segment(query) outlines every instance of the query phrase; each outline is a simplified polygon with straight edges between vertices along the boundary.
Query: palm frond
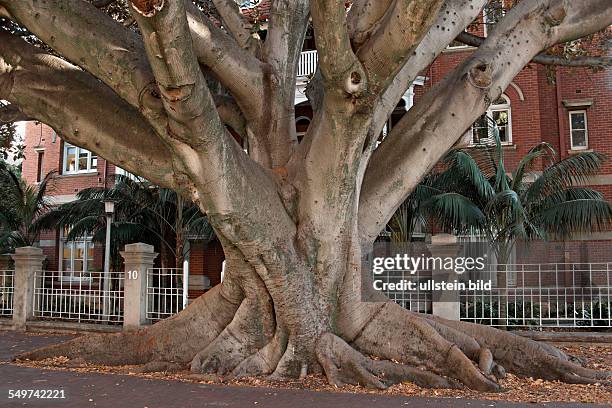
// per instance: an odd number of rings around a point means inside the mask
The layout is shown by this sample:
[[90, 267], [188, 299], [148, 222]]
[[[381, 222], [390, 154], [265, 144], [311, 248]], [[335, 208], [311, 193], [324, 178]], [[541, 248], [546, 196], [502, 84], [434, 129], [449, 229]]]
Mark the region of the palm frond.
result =
[[558, 239], [570, 238], [574, 233], [580, 233], [607, 230], [612, 224], [612, 205], [603, 199], [580, 198], [559, 203], [544, 210], [537, 216], [536, 221], [545, 233], [549, 236]]
[[459, 231], [464, 231], [470, 229], [478, 229], [482, 227], [485, 221], [485, 216], [481, 210], [465, 196], [457, 193], [450, 192], [434, 196], [422, 204], [424, 210], [436, 221], [436, 223], [446, 229], [453, 229]]
[[535, 180], [527, 190], [526, 195], [526, 201], [540, 201], [548, 195], [560, 190], [564, 190], [575, 185], [586, 184], [591, 176], [596, 175], [600, 169], [606, 157], [601, 154], [596, 152], [584, 152], [569, 157], [556, 163], [544, 170], [540, 177]]
[[517, 192], [521, 188], [525, 174], [533, 165], [536, 160], [540, 158], [548, 157], [552, 159], [556, 156], [556, 152], [550, 144], [546, 142], [541, 142], [529, 151], [527, 155], [523, 157], [519, 163], [515, 172], [514, 173], [511, 188]]

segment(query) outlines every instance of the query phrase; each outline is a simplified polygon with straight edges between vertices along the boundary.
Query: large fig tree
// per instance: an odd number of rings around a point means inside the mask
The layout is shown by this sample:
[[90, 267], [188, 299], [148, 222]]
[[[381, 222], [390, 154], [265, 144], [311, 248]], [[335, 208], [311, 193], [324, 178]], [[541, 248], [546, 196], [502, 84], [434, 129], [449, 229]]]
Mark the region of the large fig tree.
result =
[[[253, 35], [233, 0], [214, 0], [214, 13], [206, 14], [189, 0], [128, 0], [129, 17], [122, 23], [95, 6], [113, 1], [53, 0], [0, 0], [0, 15], [21, 29], [0, 32], [0, 98], [9, 101], [12, 112], [47, 123], [66, 139], [164, 187], [175, 189], [199, 205], [208, 216], [222, 244], [227, 258], [225, 280], [178, 315], [137, 332], [86, 337], [24, 355], [30, 359], [63, 355], [98, 363], [190, 367], [193, 372], [236, 376], [269, 375], [280, 380], [323, 372], [331, 383], [382, 387], [394, 381], [411, 380], [425, 386], [447, 387], [461, 384], [483, 391], [498, 390], [503, 372], [580, 383], [597, 382], [609, 374], [580, 367], [557, 349], [488, 327], [412, 313], [389, 301], [363, 301], [360, 285], [362, 257], [405, 197], [534, 57], [556, 44], [580, 38], [612, 24], [611, 0], [522, 0], [493, 28], [472, 54], [412, 107], [378, 147], [377, 141], [386, 120], [414, 79], [479, 15], [487, 0], [354, 0], [349, 10], [344, 0], [273, 0], [265, 40]], [[296, 138], [294, 106], [296, 68], [309, 23], [313, 26], [320, 66], [308, 90], [315, 117], [301, 143]], [[227, 128], [239, 134], [248, 144], [247, 153]]]

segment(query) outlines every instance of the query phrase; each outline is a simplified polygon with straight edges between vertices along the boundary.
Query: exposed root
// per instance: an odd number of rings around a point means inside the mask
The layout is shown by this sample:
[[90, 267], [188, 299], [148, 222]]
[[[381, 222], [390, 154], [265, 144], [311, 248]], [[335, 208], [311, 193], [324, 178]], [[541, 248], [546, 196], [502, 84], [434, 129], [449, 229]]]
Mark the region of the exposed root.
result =
[[230, 376], [236, 378], [248, 376], [269, 375], [274, 371], [287, 348], [287, 334], [285, 330], [278, 328], [271, 342], [255, 353], [240, 363], [232, 372]]
[[[612, 378], [612, 372], [601, 371], [584, 368], [579, 364], [570, 360], [564, 353], [548, 344], [535, 341], [506, 331], [502, 331], [491, 327], [466, 322], [450, 321], [436, 317], [410, 313], [413, 315], [422, 316], [428, 320], [464, 333], [473, 338], [483, 347], [490, 350], [495, 361], [514, 374], [521, 376], [539, 378], [547, 380], [558, 380], [571, 383], [579, 383], [584, 384], [593, 383]], [[494, 365], [493, 371], [497, 370]]]
[[435, 374], [456, 379], [472, 389], [490, 392], [500, 391], [500, 387], [492, 376], [487, 376], [478, 369], [461, 348], [462, 346], [476, 362], [480, 355], [480, 347], [476, 348], [476, 343], [470, 341], [464, 336], [458, 336], [458, 331], [448, 331], [455, 340], [461, 339], [460, 346], [444, 338], [427, 320], [415, 314], [408, 314], [406, 310], [394, 303], [388, 303], [377, 317], [368, 324], [353, 342], [354, 346], [363, 353], [379, 356], [384, 359], [394, 361], [411, 366], [424, 366]]
[[405, 381], [410, 381], [424, 387], [437, 388], [456, 388], [456, 383], [435, 374], [412, 367], [384, 360], [374, 360], [363, 355], [353, 348], [340, 338], [330, 333], [325, 333], [319, 340], [317, 346], [317, 358], [331, 384], [339, 387], [347, 384], [360, 385], [371, 388], [384, 389], [390, 385]]
[[222, 293], [222, 286], [217, 286], [199, 298], [183, 311], [152, 326], [135, 331], [110, 334], [95, 334], [85, 335], [64, 343], [16, 355], [15, 359], [24, 360], [40, 360], [48, 358], [63, 356], [73, 359], [81, 358], [89, 363], [110, 365], [145, 364], [151, 361], [163, 361], [179, 363], [188, 363], [198, 351], [202, 349], [202, 344], [208, 344], [223, 330], [232, 319], [238, 306], [227, 299]]
[[281, 381], [297, 378], [303, 379], [308, 373], [319, 372], [318, 367], [318, 361], [311, 359], [312, 355], [311, 350], [306, 350], [303, 344], [292, 342], [292, 339], [289, 339], [285, 350], [272, 374], [270, 376], [270, 380]]
[[258, 299], [246, 298], [238, 309], [232, 321], [220, 334], [217, 338], [195, 356], [191, 363], [191, 372], [196, 373], [203, 373], [223, 375], [231, 373], [242, 361], [262, 348], [271, 340], [274, 323], [272, 310], [262, 310]]

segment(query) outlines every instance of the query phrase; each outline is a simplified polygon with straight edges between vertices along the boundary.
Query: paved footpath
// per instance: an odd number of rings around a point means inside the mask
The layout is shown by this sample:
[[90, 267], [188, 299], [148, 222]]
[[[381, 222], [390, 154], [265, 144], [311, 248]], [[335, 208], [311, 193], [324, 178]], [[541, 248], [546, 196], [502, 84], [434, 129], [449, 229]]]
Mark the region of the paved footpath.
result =
[[[483, 408], [487, 407], [506, 408], [535, 407], [535, 404], [515, 404], [497, 401], [483, 401], [456, 399], [400, 397], [360, 394], [317, 392], [312, 391], [195, 384], [162, 380], [153, 380], [131, 376], [93, 373], [79, 373], [64, 371], [55, 371], [10, 365], [9, 361], [16, 353], [65, 340], [66, 336], [31, 336], [0, 330], [0, 407], [87, 408], [91, 407], [110, 408], [167, 408], [220, 407], [240, 408], [249, 407], [276, 408], [354, 408], [359, 407], [392, 408]], [[66, 399], [8, 399], [9, 390], [20, 390], [25, 389], [63, 389]], [[578, 407], [583, 408], [596, 405], [551, 403], [538, 406], [555, 407]]]

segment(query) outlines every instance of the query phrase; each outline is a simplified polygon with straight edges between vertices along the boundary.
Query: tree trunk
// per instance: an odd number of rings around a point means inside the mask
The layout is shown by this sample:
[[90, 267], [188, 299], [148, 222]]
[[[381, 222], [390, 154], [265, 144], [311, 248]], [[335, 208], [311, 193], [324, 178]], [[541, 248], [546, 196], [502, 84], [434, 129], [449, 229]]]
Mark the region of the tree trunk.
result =
[[[75, 0], [19, 1], [0, 0], [0, 16], [17, 20], [67, 58], [61, 60], [0, 31], [0, 95], [33, 116], [62, 130], [66, 140], [99, 153], [122, 167], [190, 198], [206, 213], [226, 254], [225, 280], [175, 316], [136, 332], [81, 337], [67, 343], [22, 354], [19, 358], [39, 359], [60, 355], [105, 364], [143, 364], [143, 370], [181, 369], [226, 376], [269, 375], [277, 379], [302, 377], [309, 373], [324, 373], [333, 385], [354, 384], [380, 388], [406, 379], [430, 387], [467, 387], [485, 391], [499, 391], [498, 379], [508, 370], [519, 375], [581, 383], [597, 383], [611, 374], [583, 368], [552, 347], [488, 327], [409, 312], [389, 300], [363, 301], [361, 260], [391, 216], [416, 185], [536, 54], [556, 43], [585, 35], [609, 25], [609, 0], [590, 0], [590, 6], [570, 0], [533, 0], [519, 2], [477, 50], [409, 110], [377, 148], [383, 123], [411, 82], [476, 17], [486, 0], [451, 0], [385, 1], [376, 7], [370, 0], [356, 1], [349, 13], [366, 20], [348, 25], [344, 0], [274, 0], [267, 35], [258, 57], [250, 41], [237, 41], [203, 17], [190, 1], [129, 1], [140, 34], [108, 21], [89, 3]], [[302, 43], [311, 18], [319, 57], [313, 119], [303, 140], [298, 145], [295, 132], [295, 76]], [[221, 116], [201, 64], [232, 94], [241, 120], [231, 122]], [[232, 7], [223, 7], [223, 20], [240, 39], [244, 34]], [[225, 127], [238, 121], [250, 148], [247, 154]], [[103, 27], [93, 35], [78, 35], [91, 31], [91, 20]], [[66, 61], [77, 61], [83, 71]]]
[[361, 302], [361, 250], [356, 230], [354, 197], [350, 205], [337, 206], [332, 216], [339, 222], [325, 222], [315, 227], [320, 209], [310, 214], [312, 222], [303, 226], [295, 246], [300, 251], [290, 252], [284, 243], [278, 242], [265, 252], [254, 251], [252, 242], [231, 241], [221, 232], [239, 227], [228, 222], [215, 225], [226, 256], [225, 280], [177, 315], [134, 333], [82, 337], [63, 344], [22, 354], [17, 358], [38, 359], [61, 355], [103, 364], [143, 364], [142, 371], [190, 368], [193, 373], [204, 373], [227, 377], [269, 375], [274, 379], [300, 378], [309, 373], [324, 373], [333, 385], [353, 384], [381, 388], [400, 381], [411, 381], [426, 387], [468, 387], [484, 391], [499, 391], [498, 381], [508, 369], [519, 375], [581, 383], [601, 382], [608, 374], [583, 368], [569, 361], [567, 356], [552, 347], [488, 327], [461, 322], [453, 322], [431, 316], [409, 312], [391, 301]]

